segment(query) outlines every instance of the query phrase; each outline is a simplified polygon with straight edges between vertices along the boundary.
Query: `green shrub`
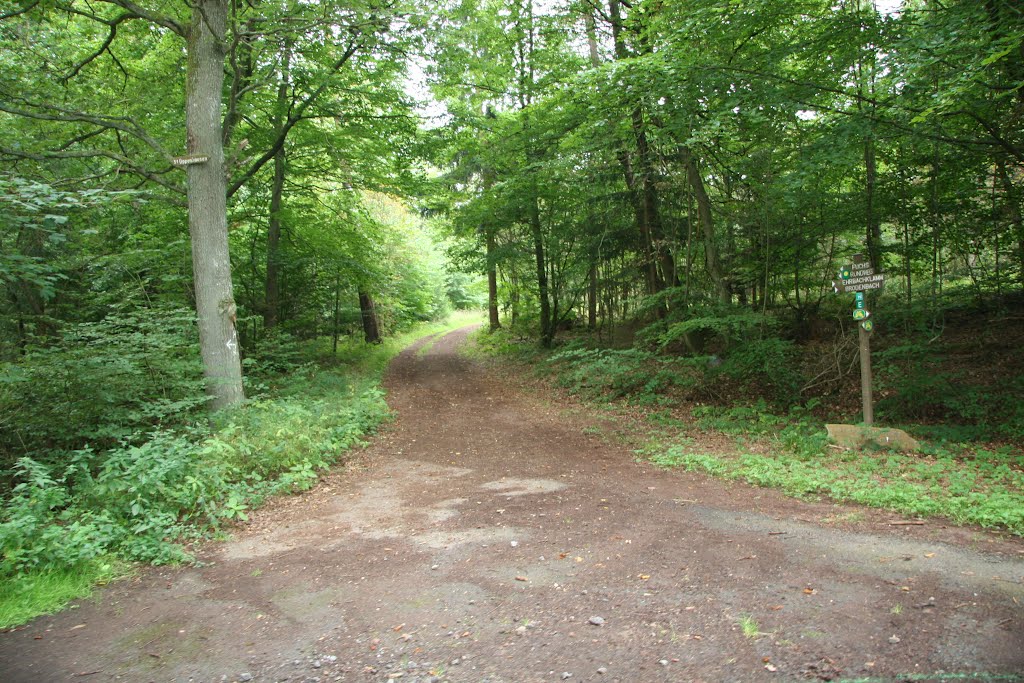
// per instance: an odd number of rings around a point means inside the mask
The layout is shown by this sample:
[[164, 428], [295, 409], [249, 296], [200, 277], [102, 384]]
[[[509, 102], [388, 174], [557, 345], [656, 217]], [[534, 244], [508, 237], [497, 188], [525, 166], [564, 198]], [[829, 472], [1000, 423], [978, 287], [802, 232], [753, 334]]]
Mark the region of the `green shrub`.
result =
[[691, 363], [686, 360], [659, 357], [654, 353], [637, 349], [599, 349], [571, 348], [550, 356], [548, 362], [554, 364], [559, 368], [558, 383], [573, 392], [593, 398], [605, 396], [615, 398], [627, 397], [639, 403], [649, 403], [658, 402], [663, 394], [672, 387], [689, 387], [694, 383], [695, 372]]
[[879, 416], [894, 421], [927, 421], [944, 422], [931, 430], [937, 436], [962, 440], [988, 438], [1018, 440], [1024, 436], [1024, 376], [1005, 377], [996, 387], [973, 383], [961, 372], [942, 369], [943, 348], [938, 345], [912, 342], [887, 348], [875, 354], [877, 389], [881, 398], [876, 405]]
[[783, 406], [792, 405], [800, 399], [799, 393], [803, 380], [799, 370], [797, 350], [792, 342], [778, 337], [780, 324], [775, 318], [745, 309], [725, 308], [710, 308], [688, 319], [670, 324], [655, 339], [661, 349], [685, 341], [691, 353], [712, 352], [703, 361], [704, 370], [703, 385], [709, 388], [725, 378], [740, 385], [744, 391], [764, 396]]
[[180, 308], [114, 311], [101, 321], [68, 325], [58, 340], [41, 339], [17, 361], [0, 364], [0, 412], [8, 429], [0, 430], [0, 466], [8, 470], [20, 454], [45, 462], [58, 464], [67, 453], [89, 444], [98, 449], [109, 448], [126, 441], [137, 442], [155, 428], [178, 427], [197, 417], [205, 403], [194, 313]]

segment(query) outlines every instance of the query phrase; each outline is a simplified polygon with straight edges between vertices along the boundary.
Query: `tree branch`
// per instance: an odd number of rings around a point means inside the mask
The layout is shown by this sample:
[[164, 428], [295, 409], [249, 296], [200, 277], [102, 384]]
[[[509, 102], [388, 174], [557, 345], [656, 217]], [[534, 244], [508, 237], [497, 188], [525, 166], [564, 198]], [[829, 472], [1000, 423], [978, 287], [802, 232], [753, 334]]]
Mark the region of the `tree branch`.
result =
[[40, 3], [36, 0], [22, 8], [13, 10], [11, 12], [0, 14], [0, 21], [15, 17], [27, 13], [33, 9]]
[[70, 123], [74, 122], [90, 124], [108, 129], [118, 130], [137, 138], [159, 154], [168, 162], [173, 157], [167, 150], [130, 117], [115, 117], [91, 114], [65, 109], [51, 105], [31, 103], [22, 98], [18, 98], [30, 109], [20, 109], [8, 104], [13, 98], [0, 98], [0, 111], [16, 116], [32, 119]]
[[186, 35], [186, 28], [175, 20], [170, 17], [148, 10], [138, 5], [130, 0], [97, 0], [97, 1], [118, 6], [126, 10], [136, 17], [150, 22], [166, 28], [179, 36], [184, 38]]
[[47, 161], [55, 159], [84, 159], [107, 158], [127, 168], [130, 172], [180, 195], [185, 195], [185, 189], [161, 176], [175, 169], [169, 167], [160, 171], [154, 171], [142, 168], [125, 156], [106, 150], [50, 151], [37, 153], [0, 147], [0, 157], [5, 157], [9, 159], [27, 159], [37, 161]]
[[253, 162], [247, 170], [229, 188], [227, 194], [229, 198], [247, 182], [268, 162], [272, 159], [283, 146], [287, 137], [291, 130], [303, 117], [305, 112], [319, 97], [328, 87], [331, 75], [340, 70], [352, 57], [363, 44], [355, 38], [342, 55], [330, 68], [328, 74], [320, 85], [299, 102], [289, 113], [270, 148]]

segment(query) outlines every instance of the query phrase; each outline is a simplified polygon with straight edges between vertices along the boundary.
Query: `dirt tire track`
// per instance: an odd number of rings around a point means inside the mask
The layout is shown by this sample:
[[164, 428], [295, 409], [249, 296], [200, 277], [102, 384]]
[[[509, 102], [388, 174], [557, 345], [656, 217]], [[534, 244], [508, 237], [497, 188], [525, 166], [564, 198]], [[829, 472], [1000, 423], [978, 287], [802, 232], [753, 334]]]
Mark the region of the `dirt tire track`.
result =
[[637, 465], [629, 451], [584, 433], [585, 420], [510, 387], [498, 375], [457, 354], [467, 329], [439, 339], [421, 355], [413, 346], [394, 361], [386, 383], [397, 419], [349, 468], [330, 474], [312, 493], [276, 501], [256, 514], [233, 541], [209, 547], [199, 568], [151, 570], [99, 592], [96, 599], [0, 636], [0, 679], [11, 683], [57, 681], [432, 681], [510, 683], [570, 680], [630, 681], [899, 680], [901, 675], [949, 672], [1007, 676], [1024, 672], [1024, 544], [963, 530], [829, 528], [803, 520], [838, 506], [789, 500], [775, 493]]

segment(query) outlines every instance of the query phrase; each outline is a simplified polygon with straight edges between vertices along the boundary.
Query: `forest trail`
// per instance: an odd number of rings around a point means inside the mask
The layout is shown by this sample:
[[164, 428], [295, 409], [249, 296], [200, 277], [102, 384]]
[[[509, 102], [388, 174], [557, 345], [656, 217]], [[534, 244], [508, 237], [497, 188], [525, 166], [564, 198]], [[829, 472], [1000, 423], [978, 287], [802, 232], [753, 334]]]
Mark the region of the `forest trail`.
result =
[[[0, 635], [0, 680], [10, 683], [61, 681], [447, 681], [455, 682], [903, 680], [1017, 680], [1024, 667], [1024, 542], [940, 525], [888, 527], [892, 515], [824, 503], [804, 503], [740, 484], [728, 484], [635, 463], [632, 452], [591, 435], [584, 418], [513, 388], [493, 371], [456, 353], [468, 330], [459, 330], [428, 345], [425, 339], [396, 358], [386, 383], [397, 420], [346, 470], [329, 475], [313, 492], [275, 502], [257, 513], [229, 542], [208, 546], [202, 567], [152, 570], [109, 587], [73, 609]], [[846, 517], [850, 524], [821, 523]]]

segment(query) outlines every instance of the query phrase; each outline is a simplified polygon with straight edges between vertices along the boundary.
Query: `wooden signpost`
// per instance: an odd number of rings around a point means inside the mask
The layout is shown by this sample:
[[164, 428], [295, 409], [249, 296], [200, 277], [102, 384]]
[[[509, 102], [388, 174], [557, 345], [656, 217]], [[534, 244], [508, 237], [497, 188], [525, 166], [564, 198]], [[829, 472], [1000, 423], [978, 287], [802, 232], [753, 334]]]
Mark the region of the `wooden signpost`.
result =
[[831, 282], [835, 293], [855, 293], [854, 320], [858, 322], [859, 347], [863, 406], [863, 426], [836, 424], [826, 425], [829, 437], [843, 447], [854, 449], [869, 447], [880, 449], [893, 448], [906, 451], [919, 451], [919, 443], [900, 428], [874, 428], [871, 361], [870, 354], [870, 339], [874, 326], [874, 318], [865, 305], [865, 290], [881, 289], [886, 279], [883, 274], [876, 274], [869, 263], [865, 263], [862, 255], [858, 254], [853, 256], [853, 263], [841, 267], [838, 281]]
[[863, 261], [863, 255], [857, 253], [853, 258], [853, 263], [841, 267], [839, 274], [840, 280], [831, 282], [835, 293], [854, 293], [856, 306], [852, 317], [859, 323], [858, 328], [864, 426], [873, 426], [872, 374], [870, 353], [870, 337], [874, 327], [870, 312], [864, 307], [865, 291], [882, 288], [885, 280], [883, 273], [875, 274], [870, 264]]

